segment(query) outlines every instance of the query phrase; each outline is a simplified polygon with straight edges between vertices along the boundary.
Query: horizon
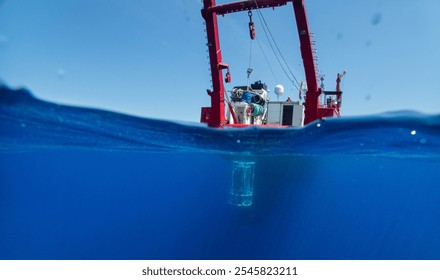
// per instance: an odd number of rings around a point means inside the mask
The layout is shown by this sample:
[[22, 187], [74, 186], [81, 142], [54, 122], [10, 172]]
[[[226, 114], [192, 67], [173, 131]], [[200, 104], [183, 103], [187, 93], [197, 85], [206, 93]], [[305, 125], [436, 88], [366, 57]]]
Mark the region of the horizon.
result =
[[[63, 1], [47, 0], [43, 4], [30, 1], [5, 1], [0, 4], [0, 80], [10, 87], [25, 87], [39, 98], [56, 103], [109, 110], [137, 116], [161, 119], [199, 122], [200, 107], [209, 105], [210, 101], [205, 90], [211, 87], [203, 20], [200, 14], [201, 2], [195, 0], [159, 2], [153, 5], [134, 1]], [[440, 24], [440, 19], [434, 14], [440, 4], [434, 0], [378, 1], [363, 3], [342, 0], [330, 3], [305, 2], [311, 31], [315, 34], [320, 72], [324, 74], [326, 89], [333, 90], [337, 72], [348, 71], [342, 83], [343, 97], [342, 116], [368, 115], [392, 111], [408, 110], [431, 114], [439, 113], [435, 100], [435, 91], [429, 82], [434, 80], [440, 58], [436, 51], [440, 46], [440, 36], [435, 30]], [[248, 28], [248, 16], [246, 12], [219, 17], [220, 41], [224, 61], [231, 65], [232, 81], [226, 88], [247, 84], [246, 74], [250, 54]], [[263, 15], [296, 77], [303, 78], [298, 38], [292, 7], [288, 6], [262, 10]], [[253, 42], [251, 82], [260, 80], [266, 83], [271, 92], [278, 82], [286, 88], [283, 98], [291, 97], [296, 100], [297, 92], [278, 66], [264, 34], [262, 25], [255, 13], [256, 34], [275, 74], [274, 78], [257, 44]], [[217, 1], [219, 5], [231, 1]]]

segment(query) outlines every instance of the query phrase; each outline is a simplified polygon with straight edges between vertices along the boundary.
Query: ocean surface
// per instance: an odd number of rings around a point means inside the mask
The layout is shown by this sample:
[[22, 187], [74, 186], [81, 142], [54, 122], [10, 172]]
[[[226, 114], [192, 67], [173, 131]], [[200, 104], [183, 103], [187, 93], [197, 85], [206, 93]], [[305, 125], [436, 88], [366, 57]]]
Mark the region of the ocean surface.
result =
[[[278, 129], [274, 128], [214, 129], [202, 125], [141, 118], [106, 111], [57, 105], [37, 99], [24, 89], [15, 90], [2, 86], [0, 90], [0, 259], [400, 259], [440, 259], [440, 115], [427, 115], [406, 111], [363, 117], [349, 117], [317, 121], [303, 128]], [[253, 163], [254, 172], [252, 205], [239, 207], [228, 203], [234, 179], [233, 162]]]

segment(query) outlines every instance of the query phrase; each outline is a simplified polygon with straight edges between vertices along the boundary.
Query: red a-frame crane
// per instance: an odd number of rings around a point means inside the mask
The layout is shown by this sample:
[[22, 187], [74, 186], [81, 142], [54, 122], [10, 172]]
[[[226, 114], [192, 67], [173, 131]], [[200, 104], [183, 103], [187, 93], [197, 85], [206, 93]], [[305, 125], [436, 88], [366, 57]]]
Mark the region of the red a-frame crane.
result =
[[304, 3], [304, 0], [248, 0], [220, 5], [216, 5], [215, 0], [204, 0], [204, 6], [201, 12], [203, 17], [206, 22], [206, 28], [212, 78], [213, 90], [208, 90], [211, 100], [211, 107], [202, 108], [202, 121], [207, 122], [210, 127], [222, 127], [227, 124], [224, 104], [225, 90], [223, 82], [223, 70], [227, 70], [225, 82], [230, 82], [229, 65], [223, 62], [220, 47], [217, 16], [235, 12], [246, 11], [263, 8], [273, 8], [286, 5], [289, 1], [292, 3], [296, 21], [307, 86], [307, 90], [305, 100], [305, 118], [304, 123], [307, 124], [323, 117], [328, 117], [339, 116], [340, 106], [341, 92], [338, 88], [336, 92], [326, 92], [323, 94], [336, 95], [337, 99], [336, 105], [320, 105], [319, 97], [323, 92], [318, 83], [315, 61], [310, 34], [307, 16]]

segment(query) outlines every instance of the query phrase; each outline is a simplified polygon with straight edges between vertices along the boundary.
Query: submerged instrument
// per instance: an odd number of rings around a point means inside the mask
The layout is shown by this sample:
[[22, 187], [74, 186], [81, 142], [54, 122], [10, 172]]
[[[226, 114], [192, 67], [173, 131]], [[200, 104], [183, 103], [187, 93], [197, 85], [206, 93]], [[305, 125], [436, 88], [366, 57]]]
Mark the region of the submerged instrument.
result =
[[[337, 76], [336, 91], [323, 91], [323, 76], [319, 76], [317, 72], [317, 59], [315, 55], [313, 36], [310, 32], [304, 0], [247, 0], [226, 4], [216, 5], [215, 0], [203, 0], [204, 6], [201, 12], [206, 24], [207, 41], [212, 79], [212, 89], [206, 90], [211, 99], [211, 107], [202, 107], [201, 114], [201, 122], [207, 123], [211, 127], [221, 128], [226, 126], [233, 127], [262, 126], [299, 127], [325, 117], [336, 117], [340, 116], [342, 93], [340, 86], [341, 78], [345, 75], [345, 71]], [[249, 80], [253, 69], [249, 66], [247, 70], [248, 86], [236, 86], [229, 90], [230, 96], [226, 95], [224, 83], [230, 83], [232, 79], [229, 65], [223, 61], [219, 38], [217, 16], [238, 12], [247, 11], [249, 18], [249, 33], [251, 41], [256, 39], [256, 27], [252, 17], [252, 11], [257, 10], [264, 29], [265, 22], [259, 9], [266, 8], [274, 8], [292, 3], [299, 37], [301, 54], [304, 68], [305, 82], [300, 82], [294, 77], [291, 81], [299, 91], [299, 101], [293, 101], [289, 98], [285, 101], [279, 101], [279, 97], [284, 93], [284, 88], [281, 84], [274, 87], [278, 101], [271, 101], [269, 97], [269, 91], [266, 84], [260, 81], [250, 84]], [[232, 185], [229, 195], [229, 203], [238, 206], [252, 206], [255, 161], [251, 158], [232, 159]], [[318, 85], [318, 77], [322, 84]], [[225, 78], [222, 76], [225, 69]]]

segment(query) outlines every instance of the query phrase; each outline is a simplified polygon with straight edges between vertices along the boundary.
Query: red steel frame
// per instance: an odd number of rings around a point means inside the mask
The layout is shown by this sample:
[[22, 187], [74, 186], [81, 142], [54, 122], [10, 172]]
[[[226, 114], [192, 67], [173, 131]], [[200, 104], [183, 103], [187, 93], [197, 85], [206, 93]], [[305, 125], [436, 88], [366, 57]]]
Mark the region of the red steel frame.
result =
[[[202, 108], [202, 121], [208, 122], [208, 125], [212, 127], [223, 127], [226, 123], [224, 100], [225, 90], [223, 82], [223, 75], [222, 70], [227, 69], [229, 70], [229, 66], [223, 62], [220, 47], [218, 28], [217, 15], [225, 15], [225, 14], [256, 9], [283, 6], [290, 2], [293, 4], [294, 12], [299, 36], [301, 53], [304, 67], [307, 85], [307, 91], [305, 99], [305, 125], [322, 117], [339, 115], [339, 108], [337, 108], [338, 112], [335, 112], [336, 108], [321, 108], [319, 102], [319, 97], [322, 91], [318, 84], [318, 80], [316, 74], [316, 68], [305, 5], [303, 0], [249, 0], [220, 5], [216, 5], [215, 0], [204, 0], [204, 7], [201, 12], [206, 22], [206, 28], [210, 61], [213, 90], [208, 90], [211, 100], [211, 108]], [[226, 79], [230, 82], [230, 76]]]

